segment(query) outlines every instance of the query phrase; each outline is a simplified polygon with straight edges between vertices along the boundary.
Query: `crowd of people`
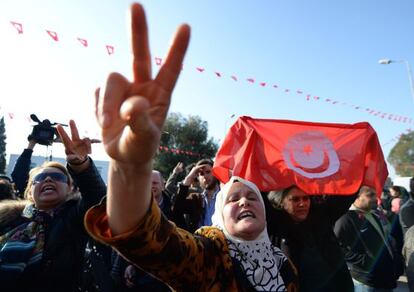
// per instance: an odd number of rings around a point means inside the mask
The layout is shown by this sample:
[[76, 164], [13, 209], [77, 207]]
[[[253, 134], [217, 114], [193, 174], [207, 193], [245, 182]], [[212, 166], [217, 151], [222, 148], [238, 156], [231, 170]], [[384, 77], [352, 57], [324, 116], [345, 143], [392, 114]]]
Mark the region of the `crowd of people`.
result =
[[[414, 292], [414, 177], [410, 182], [410, 191], [398, 186], [385, 187], [383, 194], [377, 194], [373, 186], [363, 186], [353, 195], [309, 194], [293, 184], [285, 189], [261, 192], [255, 184], [244, 177], [232, 176], [228, 182], [222, 184], [213, 174], [214, 161], [204, 158], [189, 167], [179, 162], [167, 180], [153, 166], [152, 162], [157, 150], [172, 94], [190, 38], [190, 28], [187, 24], [179, 27], [166, 58], [155, 78], [151, 76], [151, 63], [145, 14], [141, 5], [133, 4], [131, 8], [131, 30], [134, 76], [132, 81], [117, 73], [110, 74], [104, 87], [96, 91], [96, 116], [102, 131], [103, 145], [110, 158], [107, 186], [102, 180], [91, 157], [91, 140], [80, 137], [75, 122], [70, 120], [70, 137], [60, 125], [57, 130], [65, 148], [67, 165], [51, 161], [30, 170], [30, 162], [36, 140], [32, 137], [17, 161], [10, 177], [0, 176], [0, 275], [2, 291], [182, 291], [393, 291], [401, 274], [407, 274], [410, 289]], [[185, 173], [183, 181], [179, 179], [179, 173]]]

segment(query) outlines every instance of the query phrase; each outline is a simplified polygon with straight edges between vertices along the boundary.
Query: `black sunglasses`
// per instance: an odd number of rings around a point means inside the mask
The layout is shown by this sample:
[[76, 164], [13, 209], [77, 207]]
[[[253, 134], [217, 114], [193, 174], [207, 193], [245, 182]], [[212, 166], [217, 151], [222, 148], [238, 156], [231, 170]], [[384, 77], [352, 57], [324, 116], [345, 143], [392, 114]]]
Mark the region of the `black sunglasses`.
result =
[[57, 172], [42, 172], [44, 173], [40, 173], [34, 176], [33, 180], [33, 184], [41, 183], [41, 182], [45, 181], [47, 177], [48, 177], [57, 182], [68, 183], [68, 178], [65, 174]]

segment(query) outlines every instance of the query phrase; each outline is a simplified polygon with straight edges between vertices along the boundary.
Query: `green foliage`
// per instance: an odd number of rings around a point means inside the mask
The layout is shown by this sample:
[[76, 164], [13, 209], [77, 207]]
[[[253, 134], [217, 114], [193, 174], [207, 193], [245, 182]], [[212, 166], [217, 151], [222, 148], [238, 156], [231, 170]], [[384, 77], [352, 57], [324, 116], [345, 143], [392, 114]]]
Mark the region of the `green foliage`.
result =
[[402, 176], [413, 176], [414, 174], [414, 132], [409, 132], [409, 133], [401, 135], [398, 142], [396, 144], [391, 150], [387, 160], [394, 168], [397, 175]]
[[[166, 121], [161, 139], [160, 146], [169, 148], [167, 152], [164, 148], [157, 153], [154, 163], [154, 168], [160, 171], [166, 179], [178, 162], [183, 162], [186, 167], [189, 164], [194, 163], [203, 158], [213, 158], [218, 150], [218, 145], [212, 138], [208, 138], [208, 124], [206, 121], [202, 121], [200, 117], [191, 115], [186, 118], [178, 113], [170, 113]], [[174, 148], [173, 152], [170, 150]]]
[[4, 174], [6, 171], [6, 135], [4, 118], [3, 116], [0, 120], [0, 174]]

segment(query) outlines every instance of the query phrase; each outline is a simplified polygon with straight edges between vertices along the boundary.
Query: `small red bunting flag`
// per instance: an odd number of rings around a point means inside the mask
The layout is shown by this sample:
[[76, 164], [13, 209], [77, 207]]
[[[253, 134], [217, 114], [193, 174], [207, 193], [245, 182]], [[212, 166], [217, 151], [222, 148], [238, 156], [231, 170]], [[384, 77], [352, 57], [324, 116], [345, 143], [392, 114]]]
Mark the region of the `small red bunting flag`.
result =
[[23, 25], [20, 23], [12, 21], [9, 22], [14, 26], [14, 28], [17, 30], [18, 34], [22, 34], [23, 32]]
[[200, 67], [196, 67], [196, 70], [200, 72], [204, 72], [205, 70], [205, 69]]
[[238, 81], [237, 77], [233, 75], [231, 77], [234, 81]]
[[265, 87], [266, 86], [266, 82], [262, 82], [261, 81], [260, 86]]
[[156, 57], [155, 56], [155, 61], [156, 65], [160, 66], [162, 63], [162, 58]]
[[57, 32], [48, 30], [46, 30], [46, 31], [51, 38], [55, 41], [56, 41], [60, 40], [58, 38]]
[[246, 80], [251, 83], [254, 83], [256, 81], [252, 78], [247, 78]]
[[114, 47], [109, 45], [106, 45], [106, 47], [108, 55], [112, 55], [114, 52]]
[[77, 40], [85, 47], [88, 47], [88, 41], [85, 39], [79, 38], [78, 36]]

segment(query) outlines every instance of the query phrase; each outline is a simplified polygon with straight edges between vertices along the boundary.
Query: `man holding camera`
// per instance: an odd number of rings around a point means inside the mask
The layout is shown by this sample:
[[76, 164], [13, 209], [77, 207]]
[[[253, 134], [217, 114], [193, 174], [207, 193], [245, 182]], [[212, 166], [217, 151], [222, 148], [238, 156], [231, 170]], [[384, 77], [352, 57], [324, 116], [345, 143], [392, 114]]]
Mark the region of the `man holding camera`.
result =
[[24, 149], [22, 153], [18, 158], [11, 174], [12, 179], [15, 185], [19, 197], [22, 198], [28, 181], [31, 162], [31, 159], [35, 145], [37, 144], [37, 140], [31, 135], [29, 135], [28, 140], [29, 142], [27, 148]]

